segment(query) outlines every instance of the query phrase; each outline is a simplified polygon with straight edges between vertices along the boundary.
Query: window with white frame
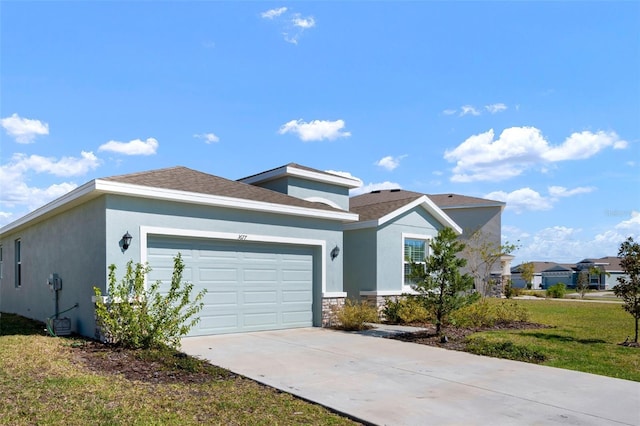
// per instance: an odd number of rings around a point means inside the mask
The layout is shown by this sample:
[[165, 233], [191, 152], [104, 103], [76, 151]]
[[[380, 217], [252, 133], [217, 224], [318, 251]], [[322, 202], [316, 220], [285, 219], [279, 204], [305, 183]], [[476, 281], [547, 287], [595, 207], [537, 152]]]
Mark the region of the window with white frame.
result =
[[21, 287], [22, 283], [22, 279], [21, 256], [21, 239], [16, 239], [15, 242], [15, 250], [14, 248], [15, 256], [15, 288]]
[[410, 279], [411, 273], [411, 267], [412, 263], [424, 265], [428, 252], [429, 237], [404, 236], [403, 241], [403, 285], [408, 287], [415, 283]]

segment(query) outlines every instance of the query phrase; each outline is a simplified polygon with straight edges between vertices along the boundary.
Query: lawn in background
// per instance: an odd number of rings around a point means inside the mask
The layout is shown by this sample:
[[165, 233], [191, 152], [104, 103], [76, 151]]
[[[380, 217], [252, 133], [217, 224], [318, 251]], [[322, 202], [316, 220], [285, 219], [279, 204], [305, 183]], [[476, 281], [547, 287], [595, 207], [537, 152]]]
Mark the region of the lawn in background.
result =
[[545, 355], [547, 359], [541, 365], [557, 367], [630, 380], [640, 381], [640, 348], [619, 346], [627, 337], [634, 338], [634, 318], [621, 308], [622, 304], [549, 299], [538, 300], [517, 300], [530, 311], [530, 321], [551, 326], [547, 328], [528, 330], [508, 330], [492, 331], [473, 334], [469, 339], [482, 339], [491, 344], [503, 343], [509, 341], [516, 345], [528, 348]]

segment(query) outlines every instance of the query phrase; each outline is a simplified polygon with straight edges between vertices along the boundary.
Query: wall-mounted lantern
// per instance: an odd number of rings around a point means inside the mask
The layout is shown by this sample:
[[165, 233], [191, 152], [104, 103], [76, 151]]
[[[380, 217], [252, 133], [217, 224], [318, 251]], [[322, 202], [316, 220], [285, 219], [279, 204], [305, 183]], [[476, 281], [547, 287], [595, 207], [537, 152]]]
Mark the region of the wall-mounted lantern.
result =
[[132, 236], [127, 232], [122, 237], [122, 246], [124, 250], [127, 250], [128, 249], [130, 245], [132, 240]]
[[337, 245], [331, 250], [330, 254], [332, 262], [335, 258], [337, 258], [340, 252], [340, 250], [338, 246]]

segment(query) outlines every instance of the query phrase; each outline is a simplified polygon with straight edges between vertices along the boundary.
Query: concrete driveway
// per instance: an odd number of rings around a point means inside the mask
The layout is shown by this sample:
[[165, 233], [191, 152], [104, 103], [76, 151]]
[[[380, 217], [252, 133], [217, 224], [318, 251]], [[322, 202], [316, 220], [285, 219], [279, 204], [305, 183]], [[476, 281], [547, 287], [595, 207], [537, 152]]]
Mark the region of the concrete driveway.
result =
[[559, 424], [582, 425], [640, 425], [640, 383], [519, 362], [491, 358], [377, 337], [317, 328], [304, 328], [288, 330], [185, 338], [182, 342], [182, 350], [262, 383], [320, 404], [368, 423], [382, 425], [536, 425]]

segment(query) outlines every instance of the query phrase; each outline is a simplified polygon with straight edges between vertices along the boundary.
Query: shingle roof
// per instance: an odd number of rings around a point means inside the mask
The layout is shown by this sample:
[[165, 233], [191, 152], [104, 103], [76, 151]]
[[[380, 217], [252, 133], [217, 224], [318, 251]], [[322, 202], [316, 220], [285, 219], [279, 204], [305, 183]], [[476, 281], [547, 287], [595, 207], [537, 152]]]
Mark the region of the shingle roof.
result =
[[461, 206], [498, 205], [504, 205], [504, 203], [485, 199], [455, 194], [441, 194], [433, 195], [398, 189], [393, 189], [389, 190], [378, 190], [356, 196], [350, 198], [350, 211], [360, 214], [360, 221], [364, 221], [378, 219], [408, 204], [425, 195], [430, 199], [441, 209]]
[[[540, 273], [557, 265], [557, 263], [556, 262], [544, 261], [534, 261], [530, 262], [533, 263], [534, 267], [534, 274], [536, 274]], [[510, 270], [515, 273], [519, 273], [521, 268], [522, 264], [518, 265], [517, 265]]]
[[497, 206], [503, 206], [507, 204], [504, 202], [456, 194], [428, 194], [429, 198], [438, 206], [443, 209], [457, 207], [486, 206], [494, 205]]
[[238, 179], [238, 181], [247, 183], [254, 184], [289, 175], [298, 175], [302, 172], [305, 178], [314, 180], [330, 182], [351, 188], [359, 187], [360, 183], [358, 179], [341, 175], [336, 173], [331, 173], [305, 166], [300, 165], [296, 163], [288, 163], [288, 164], [252, 175]]
[[109, 177], [102, 180], [159, 188], [235, 198], [240, 199], [258, 201], [283, 205], [333, 211], [343, 211], [321, 203], [314, 203], [256, 186], [235, 181], [180, 166]]

